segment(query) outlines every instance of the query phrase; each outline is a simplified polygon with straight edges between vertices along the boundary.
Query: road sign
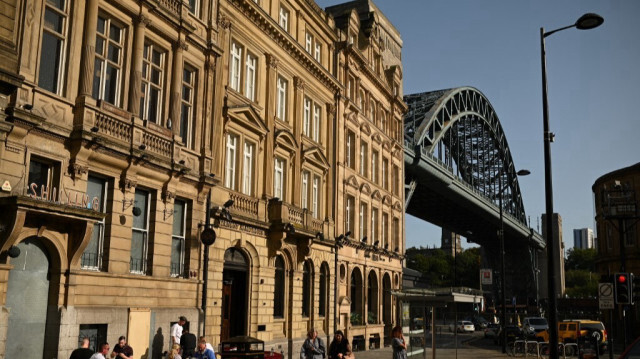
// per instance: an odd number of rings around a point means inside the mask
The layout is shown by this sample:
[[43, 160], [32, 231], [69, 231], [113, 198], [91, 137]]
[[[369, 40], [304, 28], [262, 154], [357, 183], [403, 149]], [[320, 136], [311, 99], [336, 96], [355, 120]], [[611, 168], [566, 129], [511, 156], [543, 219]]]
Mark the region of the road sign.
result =
[[490, 269], [480, 269], [481, 281], [482, 281], [481, 284], [486, 285], [491, 285], [492, 283], [492, 270]]
[[599, 299], [599, 309], [614, 309], [614, 298], [613, 283], [599, 283], [598, 287]]

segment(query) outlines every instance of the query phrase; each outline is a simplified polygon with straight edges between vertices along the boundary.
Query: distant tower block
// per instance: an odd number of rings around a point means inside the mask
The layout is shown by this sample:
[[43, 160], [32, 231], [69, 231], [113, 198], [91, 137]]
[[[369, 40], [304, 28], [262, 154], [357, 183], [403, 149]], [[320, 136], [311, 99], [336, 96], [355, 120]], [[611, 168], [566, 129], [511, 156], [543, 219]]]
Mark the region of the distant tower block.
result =
[[461, 242], [460, 239], [460, 235], [443, 228], [442, 227], [441, 249], [446, 253], [452, 256], [456, 253], [462, 252]]

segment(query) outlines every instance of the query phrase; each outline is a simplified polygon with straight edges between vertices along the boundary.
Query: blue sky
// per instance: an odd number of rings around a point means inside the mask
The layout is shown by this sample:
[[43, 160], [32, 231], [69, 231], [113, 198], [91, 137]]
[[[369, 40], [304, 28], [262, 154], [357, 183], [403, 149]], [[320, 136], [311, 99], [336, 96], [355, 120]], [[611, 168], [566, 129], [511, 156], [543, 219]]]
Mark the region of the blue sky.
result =
[[[404, 93], [408, 94], [468, 85], [478, 88], [490, 101], [497, 113], [507, 137], [516, 168], [531, 170], [531, 175], [519, 179], [527, 215], [531, 217], [531, 226], [538, 230], [538, 219], [545, 210], [540, 49], [540, 26], [547, 31], [572, 24], [585, 12], [599, 13], [606, 21], [598, 28], [586, 31], [570, 29], [552, 35], [546, 39], [550, 122], [550, 129], [557, 137], [551, 148], [554, 198], [554, 210], [562, 215], [564, 243], [568, 248], [573, 246], [573, 228], [594, 227], [594, 207], [591, 187], [596, 179], [605, 173], [640, 162], [640, 120], [634, 105], [640, 103], [640, 21], [636, 18], [640, 11], [640, 1], [634, 0], [406, 0], [380, 0], [374, 1], [401, 33], [403, 41]], [[440, 244], [440, 228], [407, 215], [406, 224], [407, 247]], [[332, 0], [317, 0], [320, 6], [324, 7], [344, 2]]]

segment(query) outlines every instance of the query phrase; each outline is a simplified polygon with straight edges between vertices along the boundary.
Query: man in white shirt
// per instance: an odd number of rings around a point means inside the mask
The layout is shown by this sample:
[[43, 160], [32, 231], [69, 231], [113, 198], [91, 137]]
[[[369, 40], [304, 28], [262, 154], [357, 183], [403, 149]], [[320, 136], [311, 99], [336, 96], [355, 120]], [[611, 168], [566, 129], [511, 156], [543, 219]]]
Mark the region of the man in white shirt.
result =
[[100, 345], [100, 351], [99, 351], [92, 355], [90, 359], [106, 359], [107, 356], [109, 351], [110, 347], [108, 343], [104, 343]]
[[173, 346], [173, 344], [180, 344], [180, 339], [182, 335], [183, 331], [183, 326], [187, 321], [186, 317], [180, 315], [178, 323], [176, 323], [172, 326], [170, 331], [171, 339], [171, 346]]

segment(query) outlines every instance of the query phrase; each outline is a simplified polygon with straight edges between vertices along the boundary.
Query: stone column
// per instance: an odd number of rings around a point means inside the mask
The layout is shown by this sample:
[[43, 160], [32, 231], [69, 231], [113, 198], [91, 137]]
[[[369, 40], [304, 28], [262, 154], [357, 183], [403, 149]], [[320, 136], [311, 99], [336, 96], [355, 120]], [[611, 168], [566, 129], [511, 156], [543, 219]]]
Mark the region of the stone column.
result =
[[[171, 88], [170, 113], [169, 119], [170, 117], [172, 125], [171, 128], [174, 135], [181, 135], [181, 98], [182, 76], [184, 66], [183, 61], [183, 53], [188, 47], [185, 41], [179, 38], [174, 44], [173, 49], [174, 50], [173, 59], [172, 79]], [[182, 139], [186, 144], [186, 139]]]
[[[294, 77], [293, 115], [292, 117], [293, 121], [294, 136], [298, 144], [298, 155], [295, 156], [292, 176], [293, 184], [292, 182], [293, 197], [291, 202], [296, 206], [301, 207], [301, 196], [300, 192], [301, 184], [301, 175], [303, 158], [302, 157], [302, 125], [302, 120], [304, 116], [304, 107], [303, 103], [305, 83], [300, 77]], [[310, 108], [310, 116], [312, 116], [313, 108]]]
[[93, 88], [93, 78], [95, 59], [95, 46], [97, 26], [98, 10], [98, 0], [87, 0], [85, 10], [84, 37], [82, 47], [83, 49], [82, 54], [79, 96], [91, 96]]
[[131, 79], [130, 83], [128, 111], [134, 115], [132, 116], [140, 116], [140, 99], [142, 95], [141, 87], [142, 77], [142, 71], [144, 51], [145, 31], [146, 27], [152, 22], [146, 14], [140, 14], [136, 21], [134, 32], [134, 37], [132, 62]]
[[276, 107], [277, 75], [278, 60], [273, 54], [266, 54], [267, 67], [266, 84], [265, 122], [269, 132], [266, 137], [265, 146], [265, 154], [264, 169], [263, 173], [264, 177], [264, 195], [271, 198], [273, 195], [274, 144]]

